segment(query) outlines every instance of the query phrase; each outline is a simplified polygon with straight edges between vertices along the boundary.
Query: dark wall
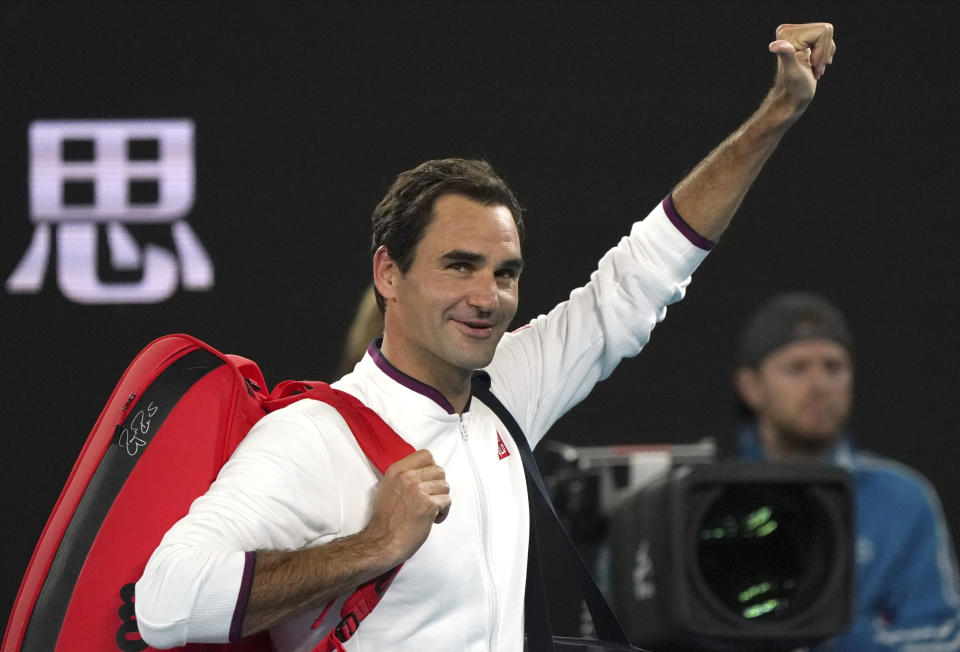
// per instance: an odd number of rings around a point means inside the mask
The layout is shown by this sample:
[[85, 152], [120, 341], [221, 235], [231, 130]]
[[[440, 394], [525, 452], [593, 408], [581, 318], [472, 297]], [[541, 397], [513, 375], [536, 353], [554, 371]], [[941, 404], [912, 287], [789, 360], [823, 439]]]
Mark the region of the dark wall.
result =
[[[486, 156], [518, 190], [530, 226], [519, 323], [545, 311], [586, 279], [598, 257], [760, 102], [776, 65], [766, 48], [779, 22], [833, 21], [840, 50], [808, 112], [785, 139], [720, 245], [638, 360], [629, 361], [556, 427], [552, 436], [572, 443], [687, 442], [709, 435], [727, 440], [735, 415], [729, 381], [736, 335], [747, 313], [775, 290], [809, 288], [835, 299], [848, 314], [858, 341], [857, 430], [862, 445], [915, 466], [936, 484], [955, 533], [960, 527], [960, 485], [956, 481], [957, 296], [960, 284], [952, 264], [958, 242], [958, 80], [954, 60], [956, 5], [919, 3], [361, 4], [40, 4], [8, 2], [0, 10], [0, 273], [7, 280], [32, 241], [27, 129], [36, 120], [188, 118], [195, 124], [196, 200], [185, 218], [209, 254], [216, 275], [212, 290], [178, 291], [160, 304], [83, 305], [65, 298], [57, 278], [58, 255], [53, 255], [38, 293], [0, 293], [5, 431], [0, 506], [4, 519], [4, 561], [0, 566], [0, 614], [7, 614], [41, 528], [97, 415], [126, 364], [154, 336], [180, 330], [259, 361], [270, 380], [330, 376], [356, 300], [369, 279], [367, 215], [395, 174], [431, 156]], [[129, 226], [138, 243], [172, 247], [169, 224]], [[136, 282], [137, 274], [112, 270], [101, 225], [99, 273], [104, 282]]]

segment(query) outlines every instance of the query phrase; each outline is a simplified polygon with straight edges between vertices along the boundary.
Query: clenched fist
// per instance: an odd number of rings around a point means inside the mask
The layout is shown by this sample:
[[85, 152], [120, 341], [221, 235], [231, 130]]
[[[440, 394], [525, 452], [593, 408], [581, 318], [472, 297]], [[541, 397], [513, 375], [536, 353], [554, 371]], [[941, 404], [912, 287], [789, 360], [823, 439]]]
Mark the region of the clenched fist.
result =
[[776, 31], [776, 40], [769, 44], [769, 50], [778, 56], [778, 74], [775, 84], [797, 105], [804, 106], [811, 100], [816, 90], [817, 82], [825, 73], [827, 65], [832, 63], [837, 48], [833, 39], [834, 29], [833, 24], [825, 23], [785, 24], [779, 26]]
[[430, 452], [424, 449], [415, 452], [391, 465], [379, 485], [374, 499], [371, 519], [364, 531], [366, 535], [379, 541], [388, 555], [394, 558], [392, 563], [401, 563], [411, 557], [425, 541], [434, 523], [441, 523], [446, 517], [451, 506], [450, 491], [443, 469], [435, 463]]

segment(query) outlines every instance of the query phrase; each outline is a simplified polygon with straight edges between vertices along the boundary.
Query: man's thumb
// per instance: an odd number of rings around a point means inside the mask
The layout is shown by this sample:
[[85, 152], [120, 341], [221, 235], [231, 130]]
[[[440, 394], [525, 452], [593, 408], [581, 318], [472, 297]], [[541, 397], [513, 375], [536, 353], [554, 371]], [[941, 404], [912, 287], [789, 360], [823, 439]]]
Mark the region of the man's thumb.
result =
[[785, 40], [777, 40], [770, 43], [768, 47], [769, 51], [778, 55], [782, 62], [786, 65], [796, 64], [796, 50], [791, 43]]

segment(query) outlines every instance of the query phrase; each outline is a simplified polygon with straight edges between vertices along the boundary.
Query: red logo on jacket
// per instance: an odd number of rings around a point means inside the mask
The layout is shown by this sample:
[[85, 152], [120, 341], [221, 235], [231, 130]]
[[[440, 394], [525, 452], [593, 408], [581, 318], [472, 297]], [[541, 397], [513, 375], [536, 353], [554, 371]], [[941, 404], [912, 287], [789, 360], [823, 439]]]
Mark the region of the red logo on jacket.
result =
[[501, 460], [510, 455], [510, 453], [503, 441], [501, 437], [499, 432], [497, 432], [498, 442], [498, 458]]

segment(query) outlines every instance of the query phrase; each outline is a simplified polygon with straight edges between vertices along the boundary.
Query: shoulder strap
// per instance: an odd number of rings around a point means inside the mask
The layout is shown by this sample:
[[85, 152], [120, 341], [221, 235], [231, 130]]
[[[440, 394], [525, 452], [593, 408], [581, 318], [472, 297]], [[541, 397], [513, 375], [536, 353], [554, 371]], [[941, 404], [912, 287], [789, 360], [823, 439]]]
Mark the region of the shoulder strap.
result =
[[364, 453], [382, 474], [391, 464], [414, 452], [413, 447], [404, 440], [377, 414], [352, 395], [320, 382], [286, 381], [277, 385], [263, 405], [266, 411], [273, 411], [304, 398], [309, 398], [325, 402], [336, 409], [347, 423]]
[[[523, 431], [510, 412], [490, 390], [490, 376], [483, 372], [478, 372], [473, 379], [472, 393], [493, 411], [510, 432], [518, 448], [528, 483], [528, 494], [547, 507], [547, 511], [561, 532], [567, 555], [573, 567], [599, 637], [605, 641], [629, 644], [628, 638], [565, 529], [554, 507]], [[543, 652], [553, 650], [552, 629], [549, 620], [534, 519], [533, 501], [530, 499], [530, 535], [529, 539], [525, 609], [525, 617], [529, 648], [530, 652]]]
[[[403, 439], [373, 411], [351, 395], [319, 382], [286, 381], [276, 386], [263, 407], [268, 411], [273, 411], [301, 399], [310, 398], [324, 402], [335, 408], [345, 420], [364, 453], [382, 474], [391, 464], [414, 452], [413, 447]], [[341, 621], [316, 646], [312, 652], [344, 652], [343, 644], [353, 636], [362, 620], [368, 616], [379, 602], [401, 568], [401, 564], [357, 588], [345, 601], [340, 611]], [[318, 626], [326, 613], [325, 609], [314, 626]]]

